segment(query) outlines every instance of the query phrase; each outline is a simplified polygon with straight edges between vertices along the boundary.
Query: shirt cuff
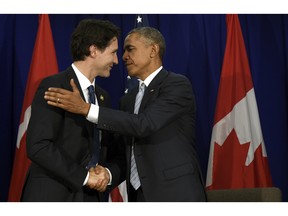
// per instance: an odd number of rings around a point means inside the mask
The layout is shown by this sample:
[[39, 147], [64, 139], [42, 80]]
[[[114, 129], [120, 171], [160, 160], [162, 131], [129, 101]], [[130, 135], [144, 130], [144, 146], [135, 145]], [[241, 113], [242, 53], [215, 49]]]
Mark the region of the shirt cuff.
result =
[[83, 185], [84, 187], [87, 183], [89, 178], [89, 173], [88, 171], [85, 179]]
[[108, 185], [112, 185], [112, 175], [109, 169], [108, 168], [104, 168], [108, 171], [110, 180], [109, 179]]
[[86, 118], [89, 121], [93, 123], [98, 124], [99, 108], [99, 106], [94, 104], [91, 104], [88, 114]]

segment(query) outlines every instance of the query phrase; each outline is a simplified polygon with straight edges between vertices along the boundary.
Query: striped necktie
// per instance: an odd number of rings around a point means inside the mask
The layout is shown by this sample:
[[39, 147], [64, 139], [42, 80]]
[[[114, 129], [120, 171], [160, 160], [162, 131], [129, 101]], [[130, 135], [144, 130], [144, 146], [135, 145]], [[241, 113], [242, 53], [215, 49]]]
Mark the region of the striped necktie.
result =
[[[136, 163], [134, 155], [134, 146], [132, 146], [131, 157], [131, 165], [130, 182], [132, 186], [133, 186], [136, 191], [140, 186], [141, 185], [138, 173], [136, 165]], [[137, 114], [138, 114], [139, 108], [144, 94], [145, 88], [146, 87], [144, 83], [145, 82], [140, 82], [139, 85], [139, 90], [136, 96], [135, 104], [134, 109], [134, 113]]]

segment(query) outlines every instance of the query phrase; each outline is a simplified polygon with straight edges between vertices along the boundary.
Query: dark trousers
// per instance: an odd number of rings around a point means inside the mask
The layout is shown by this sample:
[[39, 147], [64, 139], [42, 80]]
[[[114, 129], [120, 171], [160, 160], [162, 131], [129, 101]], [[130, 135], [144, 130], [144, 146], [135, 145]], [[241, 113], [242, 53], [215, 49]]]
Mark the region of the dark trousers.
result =
[[130, 183], [129, 194], [129, 202], [145, 202], [144, 194], [143, 193], [141, 185], [136, 191], [134, 188]]
[[99, 192], [95, 190], [89, 189], [89, 188], [84, 186], [83, 189], [83, 201], [86, 202], [100, 202], [100, 199]]

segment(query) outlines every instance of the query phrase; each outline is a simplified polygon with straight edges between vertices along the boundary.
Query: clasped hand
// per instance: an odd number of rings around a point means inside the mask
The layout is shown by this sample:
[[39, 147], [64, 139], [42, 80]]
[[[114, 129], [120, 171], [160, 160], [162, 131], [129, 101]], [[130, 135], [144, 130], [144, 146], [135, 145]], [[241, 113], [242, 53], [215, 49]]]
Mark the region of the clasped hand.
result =
[[97, 167], [91, 168], [90, 167], [89, 173], [89, 177], [88, 181], [86, 185], [91, 189], [94, 189], [100, 191], [98, 192], [103, 192], [105, 191], [110, 180], [109, 174], [107, 170], [103, 167], [99, 165], [95, 166]]

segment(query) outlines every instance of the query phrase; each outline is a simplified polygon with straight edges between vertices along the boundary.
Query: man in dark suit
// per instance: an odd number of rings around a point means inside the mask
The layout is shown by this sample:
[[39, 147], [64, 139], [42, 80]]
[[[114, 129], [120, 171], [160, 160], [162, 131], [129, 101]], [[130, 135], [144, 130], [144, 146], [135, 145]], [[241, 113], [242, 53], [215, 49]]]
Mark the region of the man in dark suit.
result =
[[[166, 70], [161, 66], [166, 47], [164, 38], [158, 30], [150, 27], [135, 28], [127, 34], [124, 44], [124, 51], [123, 58], [130, 76], [137, 77], [140, 81], [139, 86], [126, 94], [121, 100], [120, 107], [121, 111], [88, 104], [81, 100], [73, 83], [73, 93], [62, 89], [51, 88], [46, 94], [45, 98], [50, 105], [57, 106], [71, 112], [88, 116], [88, 120], [98, 124], [98, 128], [119, 133], [125, 136], [127, 169], [126, 177], [128, 190], [129, 201], [206, 201], [205, 189], [196, 152], [195, 141], [195, 101], [191, 84], [186, 77]], [[64, 104], [54, 103], [58, 97], [66, 99]], [[139, 100], [140, 92], [144, 92], [143, 98]], [[135, 108], [140, 104], [139, 111]], [[144, 90], [139, 87], [144, 85]]]
[[[118, 145], [112, 145], [112, 136], [107, 132], [103, 131], [98, 139], [94, 137], [95, 133], [99, 134], [99, 131], [94, 132], [94, 128], [95, 124], [88, 122], [85, 117], [67, 112], [56, 107], [48, 106], [43, 97], [44, 92], [51, 86], [59, 87], [71, 90], [70, 80], [73, 79], [80, 94], [82, 99], [88, 102], [89, 98], [87, 87], [92, 86], [97, 87], [91, 94], [91, 98], [94, 98], [99, 106], [110, 107], [110, 99], [108, 93], [94, 83], [97, 76], [108, 77], [113, 64], [118, 64], [118, 59], [116, 54], [118, 49], [118, 44], [119, 28], [107, 21], [95, 20], [90, 20], [82, 20], [72, 34], [71, 47], [73, 60], [73, 64], [64, 71], [58, 74], [44, 79], [39, 86], [33, 101], [31, 111], [31, 116], [27, 132], [27, 153], [32, 162], [27, 177], [22, 196], [22, 201], [102, 201], [104, 198], [102, 193], [106, 188], [108, 183], [111, 188], [122, 181], [120, 169], [125, 169], [125, 164], [118, 163], [117, 159], [114, 155], [113, 149]], [[93, 148], [94, 138], [101, 146], [100, 154], [97, 150], [97, 160], [90, 166], [93, 153]], [[109, 161], [113, 157], [115, 161]], [[56, 102], [61, 103], [60, 99]], [[113, 179], [110, 178], [112, 173]]]

